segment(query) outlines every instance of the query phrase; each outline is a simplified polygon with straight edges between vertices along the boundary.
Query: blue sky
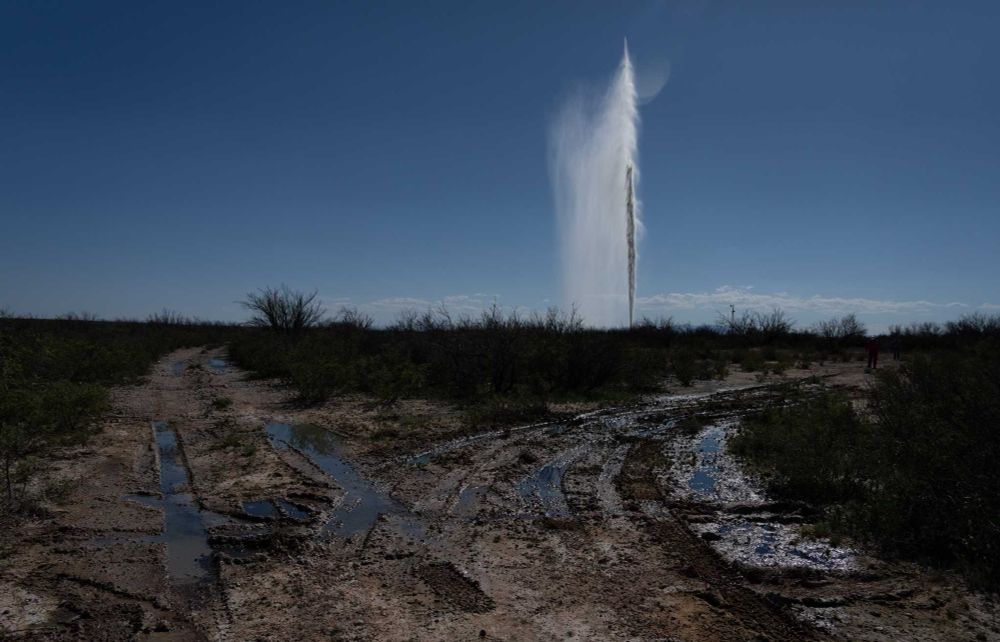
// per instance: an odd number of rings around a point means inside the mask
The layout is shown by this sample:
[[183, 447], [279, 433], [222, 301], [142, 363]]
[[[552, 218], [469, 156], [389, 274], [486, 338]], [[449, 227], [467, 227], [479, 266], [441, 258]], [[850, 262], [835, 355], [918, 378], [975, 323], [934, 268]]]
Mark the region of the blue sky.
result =
[[401, 309], [445, 302], [460, 313], [494, 301], [530, 310], [560, 303], [557, 245], [547, 153], [548, 129], [563, 100], [575, 90], [608, 82], [627, 36], [639, 74], [670, 67], [669, 83], [641, 109], [640, 151], [645, 225], [638, 275], [640, 313], [695, 322], [711, 320], [719, 309], [780, 305], [802, 324], [844, 312], [856, 311], [873, 326], [1000, 309], [1000, 86], [997, 81], [999, 4], [974, 2], [805, 3], [632, 2], [458, 3], [85, 3], [24, 1], [0, 4], [0, 307], [48, 317], [72, 310], [140, 318], [163, 307], [206, 318], [241, 319], [237, 301], [250, 288], [281, 283], [318, 291], [331, 309], [349, 303], [388, 321]]

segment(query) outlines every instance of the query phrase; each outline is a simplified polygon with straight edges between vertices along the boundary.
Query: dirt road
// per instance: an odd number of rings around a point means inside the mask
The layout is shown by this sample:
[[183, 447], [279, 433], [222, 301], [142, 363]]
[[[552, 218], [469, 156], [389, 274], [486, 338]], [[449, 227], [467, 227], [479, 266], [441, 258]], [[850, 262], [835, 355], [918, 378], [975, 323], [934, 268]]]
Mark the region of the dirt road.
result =
[[[221, 351], [190, 349], [167, 356], [141, 386], [115, 390], [113, 413], [88, 447], [62, 453], [48, 477], [73, 481], [68, 501], [22, 527], [16, 548], [0, 573], [0, 632], [21, 640], [464, 640], [941, 640], [1000, 639], [996, 605], [950, 578], [878, 561], [855, 549], [797, 538], [798, 523], [810, 519], [805, 507], [783, 506], [740, 490], [745, 485], [713, 449], [740, 414], [787, 392], [787, 387], [741, 373], [682, 395], [666, 396], [627, 408], [576, 411], [548, 423], [507, 429], [468, 428], [454, 408], [407, 400], [388, 410], [354, 398], [308, 409], [292, 405], [288, 392], [275, 384], [251, 381], [223, 361]], [[858, 382], [857, 364], [841, 364], [811, 373], [788, 373], [786, 381], [816, 374], [847, 384]]]

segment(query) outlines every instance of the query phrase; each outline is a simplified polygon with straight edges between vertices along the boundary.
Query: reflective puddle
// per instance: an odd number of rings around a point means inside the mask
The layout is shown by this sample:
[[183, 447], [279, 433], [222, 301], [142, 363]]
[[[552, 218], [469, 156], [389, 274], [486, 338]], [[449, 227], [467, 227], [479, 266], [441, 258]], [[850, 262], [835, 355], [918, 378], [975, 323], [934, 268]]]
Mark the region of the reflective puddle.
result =
[[249, 516], [262, 519], [279, 519], [283, 517], [287, 517], [293, 520], [302, 521], [308, 520], [311, 514], [308, 510], [302, 508], [282, 498], [272, 500], [263, 500], [245, 501], [242, 505], [243, 511]]
[[301, 521], [308, 520], [312, 514], [309, 511], [297, 506], [286, 500], [279, 498], [276, 502], [283, 513], [288, 517], [294, 520]]
[[[220, 550], [232, 557], [247, 557], [250, 553], [243, 544], [245, 539], [265, 535], [266, 531], [227, 516], [199, 508], [190, 489], [190, 479], [176, 435], [165, 420], [152, 421], [152, 427], [159, 460], [160, 476], [159, 483], [160, 497], [137, 494], [126, 495], [124, 499], [163, 511], [164, 527], [162, 534], [145, 536], [105, 536], [92, 539], [89, 543], [100, 546], [128, 543], [153, 543], [165, 545], [167, 576], [172, 584], [181, 586], [202, 584], [212, 582], [216, 574], [213, 557], [215, 551]], [[210, 529], [234, 527], [238, 530], [213, 547]]]
[[262, 518], [276, 518], [279, 514], [275, 504], [268, 500], [261, 500], [257, 501], [247, 501], [242, 504], [244, 512], [253, 517]]
[[[799, 525], [776, 520], [766, 494], [753, 480], [743, 473], [742, 466], [725, 451], [727, 431], [736, 425], [730, 421], [705, 427], [692, 437], [680, 438], [681, 445], [673, 454], [675, 477], [680, 486], [676, 491], [678, 495], [717, 507], [712, 519], [708, 522], [691, 524], [692, 529], [707, 538], [715, 548], [727, 558], [750, 566], [767, 567], [804, 567], [829, 570], [847, 570], [856, 565], [856, 553], [851, 549], [834, 546], [825, 539], [803, 539]], [[728, 511], [724, 506], [741, 506], [740, 512]]]
[[165, 528], [162, 537], [166, 545], [168, 574], [175, 583], [182, 584], [198, 582], [209, 579], [212, 573], [211, 561], [212, 551], [208, 541], [208, 533], [201, 512], [196, 505], [189, 488], [190, 480], [179, 449], [176, 434], [165, 421], [155, 421], [153, 425], [160, 461], [160, 489], [163, 496], [162, 505], [165, 517]]
[[179, 449], [176, 434], [164, 420], [151, 422], [160, 462], [160, 491], [163, 498], [146, 495], [126, 495], [124, 499], [162, 510], [164, 515], [164, 531], [161, 535], [125, 537], [116, 536], [96, 538], [90, 542], [97, 545], [111, 545], [126, 542], [164, 543], [166, 548], [167, 573], [171, 583], [179, 585], [195, 584], [210, 581], [214, 575], [212, 560], [213, 551], [209, 543], [208, 524], [213, 521], [226, 522], [226, 518], [220, 515], [205, 513], [198, 508], [189, 489], [190, 480]]
[[403, 505], [362, 477], [351, 464], [341, 457], [338, 445], [333, 435], [321, 427], [313, 425], [291, 425], [283, 423], [269, 423], [265, 429], [272, 445], [279, 449], [293, 449], [309, 459], [332, 479], [345, 493], [343, 501], [332, 513], [322, 532], [346, 538], [361, 533], [366, 533], [373, 527], [380, 516], [385, 515], [397, 522], [404, 532], [415, 538], [423, 538], [424, 528], [418, 517]]
[[701, 433], [696, 446], [696, 464], [692, 475], [688, 481], [688, 487], [699, 494], [710, 495], [715, 494], [717, 481], [720, 472], [716, 462], [721, 448], [721, 441], [724, 429], [720, 426], [713, 426]]

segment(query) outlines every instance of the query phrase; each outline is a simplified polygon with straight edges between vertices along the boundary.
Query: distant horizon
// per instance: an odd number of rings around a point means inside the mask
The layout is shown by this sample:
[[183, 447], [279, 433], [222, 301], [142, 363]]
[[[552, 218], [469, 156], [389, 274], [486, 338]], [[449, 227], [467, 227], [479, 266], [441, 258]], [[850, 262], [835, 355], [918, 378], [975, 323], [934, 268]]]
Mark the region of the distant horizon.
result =
[[[765, 294], [753, 292], [753, 288], [737, 288], [722, 286], [711, 293], [673, 293], [657, 296], [652, 300], [641, 298], [636, 324], [648, 321], [656, 322], [668, 319], [680, 326], [717, 326], [723, 318], [729, 318], [731, 304], [738, 315], [747, 312], [768, 312], [776, 309], [784, 312], [793, 323], [793, 330], [809, 330], [818, 322], [854, 313], [871, 334], [886, 334], [893, 325], [905, 327], [929, 322], [942, 325], [972, 314], [1000, 315], [1000, 305], [990, 304], [971, 305], [958, 302], [903, 301], [835, 298], [817, 296], [797, 297], [784, 293]], [[506, 315], [515, 312], [524, 317], [554, 309], [567, 314], [572, 310], [554, 304], [540, 307], [508, 306], [498, 297], [492, 298], [484, 294], [443, 297], [437, 300], [396, 297], [357, 303], [341, 298], [328, 299], [318, 293], [317, 300], [324, 309], [326, 321], [335, 318], [344, 310], [355, 310], [371, 317], [377, 327], [388, 327], [406, 313], [435, 313], [445, 309], [456, 320], [465, 317], [475, 318], [496, 304]], [[187, 320], [210, 323], [239, 324], [246, 322], [250, 315], [237, 299], [233, 301], [233, 315], [226, 317], [208, 317], [168, 306], [129, 315], [108, 315], [95, 310], [81, 309], [38, 314], [33, 312], [0, 307], [0, 311], [8, 316], [20, 318], [56, 319], [72, 315], [95, 318], [101, 321], [144, 322], [161, 313], [177, 314]]]

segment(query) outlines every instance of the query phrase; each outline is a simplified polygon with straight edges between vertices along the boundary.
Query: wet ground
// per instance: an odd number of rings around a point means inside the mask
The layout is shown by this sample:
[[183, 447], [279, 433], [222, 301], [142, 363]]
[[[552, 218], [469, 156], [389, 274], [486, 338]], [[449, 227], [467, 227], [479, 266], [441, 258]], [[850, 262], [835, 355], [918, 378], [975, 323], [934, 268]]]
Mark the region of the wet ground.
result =
[[[115, 410], [91, 445], [63, 453], [51, 465], [50, 479], [73, 482], [69, 500], [20, 528], [12, 554], [0, 569], [0, 632], [18, 639], [156, 640], [555, 640], [1000, 640], [996, 606], [988, 597], [970, 592], [953, 577], [877, 560], [856, 544], [806, 537], [816, 511], [772, 501], [726, 452], [725, 441], [743, 414], [782, 399], [789, 381], [803, 394], [819, 385], [862, 385], [864, 377], [858, 364], [838, 364], [768, 380], [746, 373], [622, 408], [562, 407], [547, 423], [501, 428], [466, 426], [458, 409], [411, 399], [386, 410], [360, 398], [340, 399], [323, 407], [297, 408], [281, 386], [248, 380], [217, 351], [190, 349], [167, 356], [142, 386], [114, 391]], [[234, 402], [222, 410], [211, 403], [220, 396]]]

